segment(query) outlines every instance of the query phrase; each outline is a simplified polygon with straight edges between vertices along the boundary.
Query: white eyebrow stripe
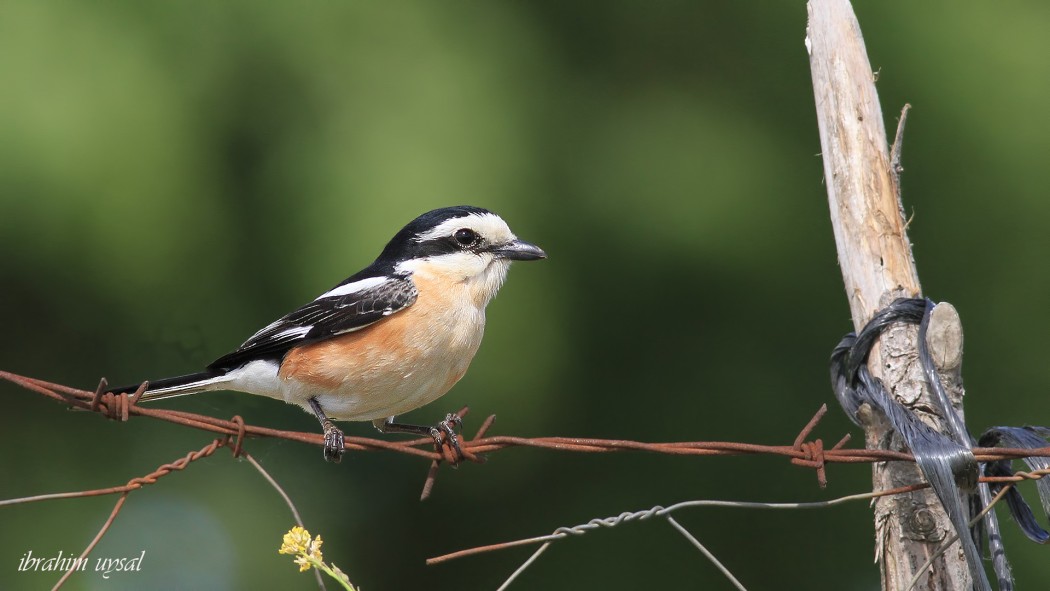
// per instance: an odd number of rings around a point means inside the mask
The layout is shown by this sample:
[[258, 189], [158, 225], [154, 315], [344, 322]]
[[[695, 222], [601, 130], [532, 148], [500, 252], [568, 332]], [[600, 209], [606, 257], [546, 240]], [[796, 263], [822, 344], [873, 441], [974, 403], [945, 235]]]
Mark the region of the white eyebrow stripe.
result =
[[322, 294], [315, 299], [314, 301], [326, 298], [343, 296], [363, 291], [380, 285], [390, 280], [389, 277], [382, 276], [380, 277], [371, 277], [346, 284], [338, 286], [329, 291]]
[[513, 240], [515, 236], [511, 233], [505, 221], [497, 215], [492, 213], [470, 214], [446, 220], [433, 228], [414, 237], [414, 241], [419, 242], [450, 236], [455, 230], [465, 227], [469, 227], [479, 231], [484, 236]]

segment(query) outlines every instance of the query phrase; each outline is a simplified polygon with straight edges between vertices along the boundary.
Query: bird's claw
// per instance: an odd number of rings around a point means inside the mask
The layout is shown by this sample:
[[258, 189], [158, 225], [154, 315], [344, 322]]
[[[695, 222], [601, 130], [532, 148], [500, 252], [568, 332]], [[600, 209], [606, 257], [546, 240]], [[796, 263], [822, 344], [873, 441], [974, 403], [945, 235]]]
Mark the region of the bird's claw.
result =
[[453, 451], [453, 458], [450, 463], [454, 468], [466, 457], [460, 445], [458, 435], [455, 429], [462, 428], [463, 422], [461, 417], [453, 413], [448, 413], [444, 420], [438, 423], [435, 427], [431, 428], [431, 435], [434, 439], [436, 445], [439, 450], [447, 444], [449, 448]]
[[325, 460], [334, 463], [339, 463], [345, 450], [344, 436], [343, 432], [330, 421], [326, 421], [323, 426], [324, 440], [324, 446], [323, 450]]

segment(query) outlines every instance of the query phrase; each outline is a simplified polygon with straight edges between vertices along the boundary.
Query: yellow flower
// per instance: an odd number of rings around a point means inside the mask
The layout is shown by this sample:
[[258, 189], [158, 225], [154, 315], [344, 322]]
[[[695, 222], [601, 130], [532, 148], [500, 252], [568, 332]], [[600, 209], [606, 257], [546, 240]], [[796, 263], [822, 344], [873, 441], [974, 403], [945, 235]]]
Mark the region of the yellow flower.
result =
[[355, 591], [347, 576], [334, 565], [330, 566], [324, 563], [321, 548], [323, 542], [320, 535], [313, 538], [305, 528], [298, 526], [293, 526], [283, 537], [282, 544], [278, 551], [281, 554], [295, 555], [294, 561], [300, 568], [300, 572], [304, 572], [314, 568], [324, 572], [338, 581], [346, 591]]
[[[309, 532], [301, 526], [295, 526], [283, 536], [283, 543], [279, 550], [279, 554], [299, 554], [307, 551], [311, 543], [311, 537]], [[320, 538], [318, 536], [318, 547]]]

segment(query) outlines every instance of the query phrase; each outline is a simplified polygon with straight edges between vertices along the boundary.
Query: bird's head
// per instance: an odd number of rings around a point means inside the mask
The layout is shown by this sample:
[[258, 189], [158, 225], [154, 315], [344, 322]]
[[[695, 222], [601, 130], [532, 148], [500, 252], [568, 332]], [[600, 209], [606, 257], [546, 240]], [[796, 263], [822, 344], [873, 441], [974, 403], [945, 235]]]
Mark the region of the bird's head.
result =
[[473, 293], [479, 304], [483, 306], [493, 297], [502, 285], [511, 262], [517, 260], [526, 261], [546, 258], [546, 254], [540, 247], [518, 239], [501, 217], [485, 209], [471, 206], [456, 206], [438, 209], [422, 214], [399, 231], [387, 245], [379, 259], [394, 264], [396, 271], [437, 278], [457, 284], [465, 284]]

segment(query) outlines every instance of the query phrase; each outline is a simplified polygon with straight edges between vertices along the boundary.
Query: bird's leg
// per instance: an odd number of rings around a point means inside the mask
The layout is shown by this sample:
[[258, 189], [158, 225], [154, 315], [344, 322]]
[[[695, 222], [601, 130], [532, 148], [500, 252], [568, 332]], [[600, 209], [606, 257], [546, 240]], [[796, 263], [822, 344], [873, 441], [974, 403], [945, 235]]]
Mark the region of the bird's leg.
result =
[[392, 416], [385, 419], [375, 419], [372, 424], [382, 433], [407, 433], [432, 437], [439, 448], [447, 441], [456, 454], [457, 461], [465, 457], [460, 445], [456, 429], [462, 427], [462, 418], [453, 413], [448, 413], [443, 421], [434, 426], [415, 425], [395, 422], [396, 416]]
[[324, 438], [324, 457], [327, 462], [339, 463], [345, 450], [344, 441], [344, 434], [325, 414], [317, 400], [313, 397], [307, 400], [315, 415], [320, 422], [323, 430]]

